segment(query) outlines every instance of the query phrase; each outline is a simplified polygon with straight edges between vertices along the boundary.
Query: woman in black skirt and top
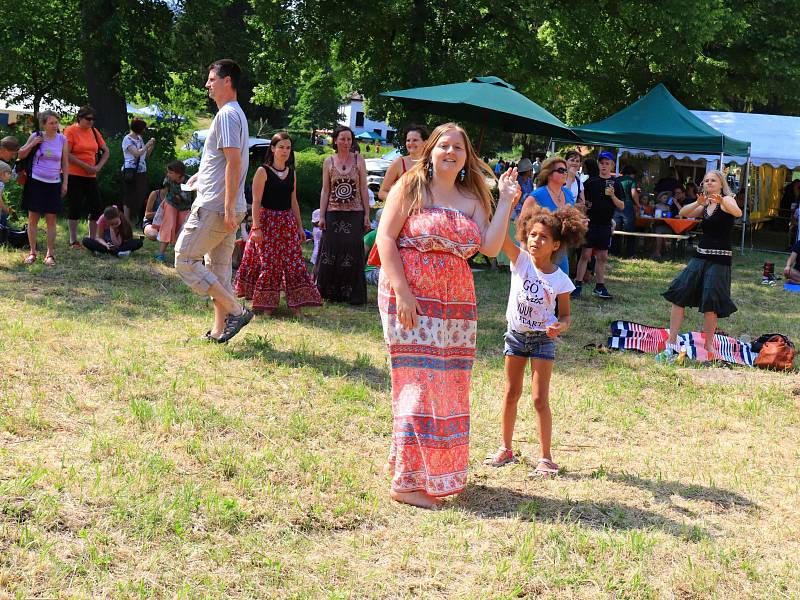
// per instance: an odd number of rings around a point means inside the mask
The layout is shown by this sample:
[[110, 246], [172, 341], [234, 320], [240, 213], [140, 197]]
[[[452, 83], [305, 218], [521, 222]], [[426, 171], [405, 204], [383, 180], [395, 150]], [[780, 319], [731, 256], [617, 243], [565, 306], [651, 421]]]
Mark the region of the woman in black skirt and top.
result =
[[702, 218], [702, 234], [695, 255], [684, 270], [675, 278], [663, 296], [672, 303], [669, 334], [664, 352], [666, 359], [678, 353], [677, 337], [683, 321], [686, 307], [697, 307], [704, 316], [703, 330], [706, 349], [710, 357], [716, 357], [713, 341], [718, 319], [727, 317], [738, 309], [731, 299], [731, 237], [734, 221], [743, 214], [721, 171], [715, 170], [706, 173], [703, 183], [703, 191], [694, 202], [684, 205], [679, 214], [683, 217]]
[[351, 152], [354, 140], [352, 129], [339, 125], [332, 134], [333, 144], [336, 154], [326, 159], [323, 165], [323, 182], [320, 203], [320, 227], [323, 233], [316, 265], [316, 283], [322, 297], [327, 300], [358, 305], [365, 304], [367, 297], [364, 268], [365, 260], [363, 237], [371, 228], [369, 213], [369, 202], [365, 163], [362, 155]]
[[252, 182], [253, 198], [252, 210], [253, 223], [240, 266], [236, 274], [234, 287], [236, 295], [252, 301], [253, 312], [271, 314], [278, 307], [281, 290], [285, 293], [287, 305], [295, 316], [301, 316], [301, 308], [321, 306], [321, 299], [303, 261], [301, 245], [306, 240], [297, 197], [292, 140], [287, 132], [278, 132], [272, 137], [264, 165], [257, 169]]

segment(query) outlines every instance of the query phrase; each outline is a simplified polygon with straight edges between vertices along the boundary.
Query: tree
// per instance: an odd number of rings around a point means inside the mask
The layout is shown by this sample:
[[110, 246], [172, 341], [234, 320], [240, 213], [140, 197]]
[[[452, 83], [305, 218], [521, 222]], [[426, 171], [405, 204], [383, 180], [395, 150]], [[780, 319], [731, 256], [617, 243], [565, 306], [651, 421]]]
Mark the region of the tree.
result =
[[90, 104], [97, 110], [98, 126], [110, 133], [120, 133], [128, 130], [125, 95], [162, 89], [170, 71], [167, 59], [173, 16], [170, 6], [160, 0], [84, 0], [80, 3], [81, 23], [80, 45], [83, 53], [84, 74]]
[[291, 119], [291, 128], [299, 130], [307, 130], [315, 133], [317, 129], [330, 126], [339, 120], [340, 114], [341, 97], [337, 90], [336, 80], [330, 69], [320, 69], [315, 72], [307, 68], [301, 74], [301, 83], [297, 91], [297, 100], [292, 108]]
[[85, 93], [81, 68], [81, 54], [78, 42], [80, 28], [78, 4], [76, 0], [18, 0], [14, 6], [14, 14], [33, 16], [29, 18], [7, 15], [0, 21], [0, 39], [8, 41], [2, 45], [4, 56], [0, 64], [0, 90], [9, 101], [16, 102], [31, 101], [34, 114], [38, 113], [43, 100], [49, 103], [79, 103]]

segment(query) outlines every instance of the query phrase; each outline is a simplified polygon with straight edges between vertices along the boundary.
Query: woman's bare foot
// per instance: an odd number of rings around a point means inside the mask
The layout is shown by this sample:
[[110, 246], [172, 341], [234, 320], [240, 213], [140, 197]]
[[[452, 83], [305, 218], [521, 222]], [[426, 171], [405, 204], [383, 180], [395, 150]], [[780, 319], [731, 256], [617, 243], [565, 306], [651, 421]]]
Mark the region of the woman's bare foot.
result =
[[710, 348], [706, 347], [707, 356], [707, 360], [712, 362], [718, 360], [719, 360], [719, 356], [717, 353], [715, 348], [713, 347]]
[[422, 491], [410, 492], [397, 492], [394, 490], [390, 490], [390, 497], [395, 501], [427, 509], [434, 509], [442, 505], [443, 501]]
[[301, 319], [305, 316], [302, 312], [300, 308], [290, 308], [292, 316], [295, 318]]
[[387, 460], [383, 467], [383, 474], [385, 475], [389, 475], [394, 476], [395, 469], [395, 465], [394, 461]]

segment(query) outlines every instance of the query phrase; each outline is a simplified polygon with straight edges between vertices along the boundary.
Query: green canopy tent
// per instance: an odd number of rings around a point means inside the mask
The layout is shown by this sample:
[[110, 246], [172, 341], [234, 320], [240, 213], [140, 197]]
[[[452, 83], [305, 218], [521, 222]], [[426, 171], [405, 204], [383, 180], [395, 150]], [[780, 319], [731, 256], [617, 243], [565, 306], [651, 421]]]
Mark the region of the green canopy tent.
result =
[[750, 142], [739, 140], [728, 136], [710, 126], [675, 99], [663, 84], [659, 84], [644, 96], [632, 104], [606, 119], [591, 124], [573, 128], [574, 132], [588, 144], [651, 150], [665, 150], [744, 157], [750, 155]]
[[[638, 150], [682, 152], [719, 155], [720, 170], [725, 163], [725, 157], [743, 157], [745, 161], [745, 191], [749, 171], [751, 143], [728, 136], [709, 125], [676, 100], [663, 84], [658, 84], [636, 102], [605, 119], [591, 124], [572, 128], [587, 144], [622, 148], [633, 153]], [[747, 223], [747, 195], [744, 196], [744, 222]], [[744, 251], [744, 226], [740, 245]]]
[[485, 126], [496, 127], [508, 132], [527, 133], [576, 141], [581, 141], [564, 123], [534, 102], [516, 91], [514, 86], [495, 76], [473, 77], [467, 82], [384, 92], [380, 95], [396, 99], [412, 110], [419, 110], [457, 119], [481, 124], [481, 134], [478, 147], [480, 151]]

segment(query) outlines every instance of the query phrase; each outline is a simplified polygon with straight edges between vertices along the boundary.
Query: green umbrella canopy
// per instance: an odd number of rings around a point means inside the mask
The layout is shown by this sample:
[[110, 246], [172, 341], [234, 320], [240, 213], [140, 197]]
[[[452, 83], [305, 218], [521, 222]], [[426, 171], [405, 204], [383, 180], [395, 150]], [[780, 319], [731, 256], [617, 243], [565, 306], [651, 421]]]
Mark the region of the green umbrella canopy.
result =
[[724, 154], [734, 156], [749, 156], [751, 143], [729, 137], [710, 126], [677, 101], [663, 84], [659, 84], [644, 96], [626, 108], [603, 120], [573, 129], [587, 144], [655, 150], [682, 151], [707, 154]]
[[369, 131], [365, 131], [355, 136], [356, 139], [365, 140], [376, 140], [385, 141], [382, 136], [374, 132]]
[[384, 92], [379, 95], [396, 99], [409, 108], [479, 124], [483, 127], [490, 126], [509, 132], [524, 133], [581, 141], [564, 123], [547, 111], [515, 90], [514, 86], [497, 77], [487, 76], [473, 78], [467, 82]]

